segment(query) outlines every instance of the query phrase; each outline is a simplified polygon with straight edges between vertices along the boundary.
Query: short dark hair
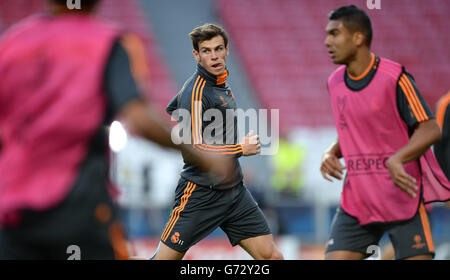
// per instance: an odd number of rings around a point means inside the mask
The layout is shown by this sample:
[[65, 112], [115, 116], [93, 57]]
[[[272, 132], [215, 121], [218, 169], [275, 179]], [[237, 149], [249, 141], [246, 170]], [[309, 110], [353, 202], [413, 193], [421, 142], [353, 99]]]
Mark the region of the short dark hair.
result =
[[344, 27], [352, 33], [359, 31], [363, 33], [366, 38], [365, 42], [368, 47], [370, 47], [373, 35], [372, 30], [372, 26], [371, 21], [369, 17], [363, 10], [359, 8], [354, 5], [350, 5], [348, 6], [343, 6], [336, 9], [330, 12], [329, 16], [329, 20], [342, 20]]
[[193, 29], [189, 34], [190, 37], [192, 41], [193, 47], [196, 51], [199, 51], [199, 44], [204, 41], [209, 40], [215, 37], [221, 35], [224, 41], [225, 47], [228, 46], [228, 35], [224, 28], [222, 26], [215, 24], [210, 23], [206, 23], [201, 26], [199, 26]]
[[[81, 8], [81, 10], [85, 10], [87, 9], [89, 10], [95, 7], [101, 0], [80, 0]], [[49, 1], [59, 5], [66, 6], [67, 4], [67, 0], [51, 0]], [[74, 2], [73, 0], [72, 2]]]

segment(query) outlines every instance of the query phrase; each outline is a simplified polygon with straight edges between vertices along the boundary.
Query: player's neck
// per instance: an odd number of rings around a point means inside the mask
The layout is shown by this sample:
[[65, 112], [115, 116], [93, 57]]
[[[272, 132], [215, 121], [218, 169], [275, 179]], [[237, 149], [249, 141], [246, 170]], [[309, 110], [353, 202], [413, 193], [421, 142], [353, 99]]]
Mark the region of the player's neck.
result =
[[364, 75], [371, 66], [374, 60], [374, 54], [368, 49], [367, 49], [357, 53], [354, 60], [353, 60], [347, 64], [347, 70], [348, 74], [352, 77], [359, 77], [363, 75]]

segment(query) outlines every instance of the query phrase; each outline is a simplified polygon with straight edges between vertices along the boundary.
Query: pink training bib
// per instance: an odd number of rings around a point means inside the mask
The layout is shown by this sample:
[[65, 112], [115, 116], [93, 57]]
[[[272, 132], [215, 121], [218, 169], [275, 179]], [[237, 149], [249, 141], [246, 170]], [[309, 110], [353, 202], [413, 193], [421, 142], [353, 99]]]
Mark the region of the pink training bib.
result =
[[[344, 80], [345, 66], [340, 67], [329, 77], [328, 86], [340, 145], [347, 169], [341, 200], [341, 207], [349, 214], [357, 218], [361, 225], [377, 222], [388, 222], [411, 219], [417, 211], [420, 201], [420, 194], [414, 199], [393, 184], [386, 163], [390, 156], [408, 143], [409, 139], [407, 125], [402, 119], [397, 109], [396, 96], [397, 82], [402, 72], [402, 65], [386, 59], [381, 59], [377, 72], [368, 86], [359, 91], [352, 91], [346, 85]], [[417, 184], [422, 189], [424, 202], [450, 200], [450, 184], [446, 179], [439, 167], [433, 161], [434, 155], [429, 151], [419, 160], [404, 164], [405, 171], [417, 179]], [[433, 177], [438, 179], [432, 182]]]
[[62, 201], [69, 191], [77, 175], [81, 162], [87, 154], [89, 144], [93, 135], [105, 118], [106, 103], [103, 85], [106, 63], [115, 40], [119, 35], [117, 29], [88, 16], [80, 15], [65, 15], [63, 16], [35, 16], [26, 20], [10, 29], [0, 42], [0, 127], [3, 143], [3, 149], [0, 155], [0, 223], [6, 223], [20, 209], [46, 209]]

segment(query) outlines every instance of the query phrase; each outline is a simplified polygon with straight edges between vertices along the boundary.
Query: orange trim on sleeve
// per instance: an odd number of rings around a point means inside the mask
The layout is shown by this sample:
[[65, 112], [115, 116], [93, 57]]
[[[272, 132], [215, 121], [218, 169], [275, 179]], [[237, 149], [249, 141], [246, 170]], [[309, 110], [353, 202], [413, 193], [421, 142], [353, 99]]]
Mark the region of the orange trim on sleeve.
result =
[[194, 84], [191, 95], [191, 131], [192, 135], [191, 136], [194, 144], [196, 143], [195, 132], [195, 109], [194, 105], [195, 97], [195, 92], [198, 87], [199, 84], [198, 84], [200, 77], [201, 76], [198, 76]]
[[197, 108], [198, 116], [197, 120], [198, 122], [197, 130], [198, 138], [198, 142], [196, 143], [201, 143], [203, 142], [202, 137], [202, 102], [203, 92], [206, 82], [204, 79], [200, 89], [198, 101], [196, 104]]
[[423, 106], [419, 99], [415, 90], [411, 82], [406, 76], [404, 73], [403, 76], [406, 82], [407, 87], [409, 88], [412, 94], [413, 99], [415, 100], [418, 106], [418, 108], [421, 114], [423, 115], [425, 121], [429, 119]]
[[446, 95], [439, 100], [438, 105], [436, 111], [436, 119], [438, 122], [442, 130], [443, 127], [445, 115], [447, 108], [450, 104], [450, 90]]
[[239, 144], [232, 148], [223, 148], [223, 146], [218, 146], [214, 148], [209, 148], [204, 146], [206, 145], [200, 144], [202, 145], [195, 145], [194, 147], [205, 151], [218, 152], [219, 152], [222, 154], [236, 154], [242, 152], [242, 146]]
[[419, 114], [416, 108], [416, 106], [411, 99], [409, 92], [406, 88], [403, 81], [402, 82], [402, 78], [399, 82], [400, 87], [402, 88], [403, 92], [405, 95], [411, 108], [416, 119], [420, 122], [422, 121], [422, 117]]
[[414, 88], [412, 93], [410, 89], [407, 84], [405, 80], [408, 80], [404, 74], [403, 74], [399, 80], [399, 84], [403, 91], [413, 111], [414, 115], [418, 121], [419, 122], [421, 122], [428, 119], [422, 106], [415, 93]]
[[218, 148], [222, 149], [220, 148], [235, 148], [239, 146], [241, 146], [241, 144], [224, 145], [217, 146], [205, 144], [201, 144], [204, 146], [208, 148], [214, 149]]
[[202, 78], [200, 78], [200, 82], [197, 86], [195, 90], [195, 95], [193, 95], [192, 100], [192, 104], [193, 110], [191, 109], [192, 120], [193, 132], [193, 144], [201, 144], [202, 140], [202, 135], [201, 137], [202, 131], [202, 101], [199, 97], [203, 96], [202, 95], [203, 89], [206, 83], [206, 81]]

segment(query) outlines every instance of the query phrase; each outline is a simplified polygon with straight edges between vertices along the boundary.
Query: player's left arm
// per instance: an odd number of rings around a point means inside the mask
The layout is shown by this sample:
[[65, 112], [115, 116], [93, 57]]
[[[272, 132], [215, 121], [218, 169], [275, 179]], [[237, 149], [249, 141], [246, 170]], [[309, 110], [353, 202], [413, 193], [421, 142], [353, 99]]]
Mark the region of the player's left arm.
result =
[[429, 149], [431, 145], [441, 140], [441, 131], [439, 126], [432, 113], [430, 108], [419, 92], [413, 78], [408, 73], [403, 73], [400, 78], [398, 83], [397, 94], [398, 107], [400, 114], [410, 130], [412, 134], [407, 144], [390, 157], [387, 164], [392, 179], [395, 185], [400, 188], [414, 198], [418, 189], [415, 178], [406, 173], [403, 167], [403, 164], [417, 159]]
[[448, 140], [450, 132], [450, 91], [449, 93], [440, 99], [437, 105], [436, 110], [436, 118], [441, 128], [442, 132], [442, 141]]
[[[450, 103], [447, 107], [444, 119], [442, 126], [442, 136], [443, 140], [446, 140], [445, 144], [449, 142], [450, 134]], [[1, 133], [0, 136], [1, 138]]]

